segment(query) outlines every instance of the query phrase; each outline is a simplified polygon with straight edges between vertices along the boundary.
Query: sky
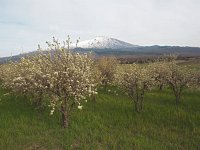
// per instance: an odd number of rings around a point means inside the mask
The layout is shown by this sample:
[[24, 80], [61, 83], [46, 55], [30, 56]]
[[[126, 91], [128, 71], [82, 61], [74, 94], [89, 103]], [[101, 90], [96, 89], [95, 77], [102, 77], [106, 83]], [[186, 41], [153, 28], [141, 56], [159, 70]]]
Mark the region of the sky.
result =
[[72, 41], [76, 41], [80, 36], [81, 41], [93, 38], [97, 36], [106, 36], [115, 38], [137, 45], [168, 45], [191, 46], [200, 47], [200, 0], [0, 0], [0, 57], [15, 55], [21, 53], [32, 51], [37, 49], [37, 45], [40, 44], [42, 48], [46, 48], [45, 41], [51, 41], [53, 35], [61, 41], [67, 39], [67, 35], [71, 36]]

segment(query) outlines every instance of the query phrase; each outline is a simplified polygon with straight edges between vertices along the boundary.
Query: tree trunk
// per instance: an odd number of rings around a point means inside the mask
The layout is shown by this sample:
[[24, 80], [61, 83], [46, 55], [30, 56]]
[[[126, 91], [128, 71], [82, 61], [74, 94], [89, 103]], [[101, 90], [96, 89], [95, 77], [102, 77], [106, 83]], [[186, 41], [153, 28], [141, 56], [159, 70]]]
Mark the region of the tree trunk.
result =
[[140, 111], [143, 111], [143, 107], [144, 95], [144, 89], [142, 93], [141, 92], [140, 101]]
[[61, 107], [61, 112], [62, 116], [61, 125], [63, 128], [68, 128], [68, 115], [66, 109], [62, 104]]
[[163, 84], [160, 84], [159, 86], [159, 90], [162, 91], [163, 89]]
[[180, 97], [181, 93], [179, 92], [177, 92], [176, 97], [176, 104], [179, 104], [180, 102]]
[[136, 112], [138, 112], [139, 114], [140, 110], [140, 103], [137, 99], [137, 101], [135, 101], [135, 108]]
[[91, 99], [92, 97], [92, 101], [96, 102], [96, 95], [94, 94], [92, 94]]
[[143, 111], [143, 99], [141, 97], [140, 104], [140, 111]]
[[172, 86], [173, 91], [176, 99], [175, 98], [176, 102], [176, 105], [178, 105], [180, 100], [179, 92], [176, 87]]
[[38, 109], [39, 108], [42, 107], [42, 100], [43, 92], [39, 92], [38, 95], [36, 95], [34, 99], [34, 103]]
[[42, 96], [41, 95], [43, 94], [39, 95], [37, 102], [37, 107], [41, 107], [42, 105]]
[[138, 104], [135, 100], [134, 102], [135, 106], [135, 111], [138, 112]]

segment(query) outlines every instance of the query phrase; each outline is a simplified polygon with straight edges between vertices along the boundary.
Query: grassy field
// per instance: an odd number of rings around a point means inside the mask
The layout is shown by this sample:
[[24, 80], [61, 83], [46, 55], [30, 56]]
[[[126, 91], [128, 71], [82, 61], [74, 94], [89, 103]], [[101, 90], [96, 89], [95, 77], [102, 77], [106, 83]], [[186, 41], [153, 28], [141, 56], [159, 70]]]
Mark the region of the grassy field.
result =
[[185, 150], [195, 150], [200, 149], [200, 91], [185, 91], [180, 107], [175, 105], [174, 98], [170, 91], [166, 90], [161, 92], [155, 91], [147, 94], [145, 98], [145, 111], [139, 114], [135, 112], [132, 101], [124, 95], [122, 93], [117, 96], [112, 92], [100, 91], [96, 101], [85, 103], [83, 110], [76, 110], [71, 118], [70, 127], [67, 129], [61, 129], [59, 123], [59, 116], [57, 112], [54, 116], [49, 116], [49, 109], [45, 107], [43, 111], [39, 111], [33, 107], [27, 99], [23, 97], [7, 96], [3, 96], [6, 92], [0, 89], [0, 149], [5, 150], [20, 150], [25, 149], [29, 150], [36, 149], [43, 150], [53, 149], [57, 150], [68, 149], [117, 149], [125, 150], [132, 149], [141, 150], [145, 149], [160, 150], [178, 149]]

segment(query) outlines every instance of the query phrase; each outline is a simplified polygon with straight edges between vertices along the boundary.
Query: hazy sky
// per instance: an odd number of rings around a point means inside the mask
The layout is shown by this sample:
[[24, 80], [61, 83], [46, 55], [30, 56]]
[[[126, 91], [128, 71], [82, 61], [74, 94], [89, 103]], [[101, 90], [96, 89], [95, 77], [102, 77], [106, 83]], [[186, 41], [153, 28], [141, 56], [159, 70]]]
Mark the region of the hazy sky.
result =
[[0, 0], [0, 57], [6, 56], [17, 54], [30, 51], [37, 49], [37, 44], [45, 45], [45, 41], [50, 40], [54, 36], [61, 40], [65, 40], [68, 34], [75, 40], [79, 37], [83, 40], [93, 38], [96, 36], [107, 36], [112, 37], [138, 45], [170, 45], [193, 46], [200, 46], [200, 0]]

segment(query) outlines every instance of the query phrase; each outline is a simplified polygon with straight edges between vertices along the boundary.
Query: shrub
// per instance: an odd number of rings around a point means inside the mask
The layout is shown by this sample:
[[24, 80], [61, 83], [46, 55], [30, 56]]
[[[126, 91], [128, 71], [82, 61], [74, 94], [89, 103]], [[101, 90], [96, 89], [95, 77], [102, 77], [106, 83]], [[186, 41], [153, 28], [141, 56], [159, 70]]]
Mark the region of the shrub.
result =
[[129, 97], [133, 100], [135, 106], [135, 110], [138, 112], [139, 112], [143, 110], [144, 102], [144, 98], [145, 92], [150, 90], [154, 87], [155, 83], [155, 75], [150, 66], [149, 65], [144, 67], [142, 67], [137, 64], [134, 64], [124, 69], [126, 70], [118, 74], [118, 81], [122, 86], [127, 93]]
[[100, 72], [101, 79], [101, 83], [104, 85], [106, 85], [111, 84], [114, 80], [114, 75], [115, 75], [118, 63], [116, 58], [114, 57], [102, 57], [98, 59], [97, 62], [97, 66]]

